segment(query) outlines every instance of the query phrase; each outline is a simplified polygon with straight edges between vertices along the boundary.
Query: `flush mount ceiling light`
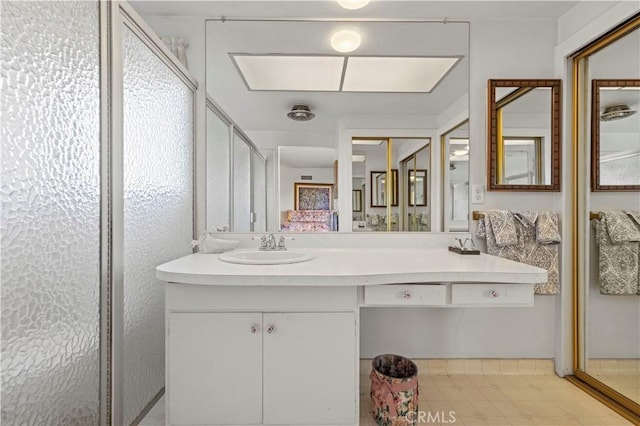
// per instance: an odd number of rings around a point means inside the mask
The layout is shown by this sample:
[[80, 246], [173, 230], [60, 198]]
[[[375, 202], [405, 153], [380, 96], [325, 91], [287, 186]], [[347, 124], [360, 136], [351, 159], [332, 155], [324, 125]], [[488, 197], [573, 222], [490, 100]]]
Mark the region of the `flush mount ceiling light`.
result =
[[636, 111], [631, 109], [628, 105], [621, 104], [617, 104], [605, 108], [603, 112], [601, 113], [600, 118], [601, 121], [612, 121], [622, 119], [630, 116], [636, 113]]
[[367, 57], [353, 56], [348, 59], [343, 83], [342, 90], [352, 92], [386, 92], [409, 93], [429, 93], [462, 58], [459, 57]]
[[331, 46], [334, 50], [342, 53], [346, 53], [351, 52], [355, 50], [360, 46], [361, 42], [361, 38], [360, 34], [355, 31], [351, 30], [341, 30], [336, 32], [332, 35], [330, 40]]
[[292, 107], [291, 111], [287, 113], [287, 117], [295, 121], [308, 121], [314, 118], [315, 114], [311, 112], [308, 106], [301, 104], [297, 104]]
[[234, 53], [230, 55], [249, 90], [292, 91], [339, 91], [345, 58], [341, 56], [316, 56], [268, 54], [264, 55]]
[[359, 9], [367, 5], [371, 0], [337, 0], [337, 3], [341, 6], [346, 9], [353, 10]]

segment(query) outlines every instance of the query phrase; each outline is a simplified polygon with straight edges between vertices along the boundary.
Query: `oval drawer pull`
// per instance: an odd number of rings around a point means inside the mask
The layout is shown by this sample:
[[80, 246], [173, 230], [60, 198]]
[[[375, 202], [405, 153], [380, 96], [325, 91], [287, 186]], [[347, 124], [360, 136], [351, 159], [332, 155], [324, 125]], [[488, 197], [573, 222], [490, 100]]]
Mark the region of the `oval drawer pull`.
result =
[[496, 298], [500, 297], [500, 292], [494, 289], [489, 291], [489, 294], [491, 298]]
[[251, 334], [253, 334], [257, 333], [258, 329], [258, 326], [254, 324], [250, 326], [250, 330]]
[[273, 325], [269, 325], [266, 329], [266, 330], [268, 334], [272, 334], [275, 333], [276, 327]]
[[406, 290], [402, 292], [402, 298], [405, 300], [410, 300], [412, 297], [412, 293], [409, 291]]

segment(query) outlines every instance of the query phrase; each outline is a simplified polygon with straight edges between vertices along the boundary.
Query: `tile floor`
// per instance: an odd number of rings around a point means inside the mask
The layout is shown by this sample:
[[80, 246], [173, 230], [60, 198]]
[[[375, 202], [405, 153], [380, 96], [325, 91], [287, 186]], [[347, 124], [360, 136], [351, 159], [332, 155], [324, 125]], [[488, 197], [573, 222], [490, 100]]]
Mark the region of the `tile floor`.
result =
[[[490, 361], [431, 360], [418, 362], [419, 371], [429, 372], [418, 376], [420, 388], [419, 409], [424, 412], [424, 421], [418, 424], [431, 425], [465, 426], [476, 425], [599, 425], [632, 425], [628, 421], [567, 381], [554, 375], [547, 362], [531, 360], [505, 362], [496, 360]], [[376, 426], [370, 412], [369, 385], [368, 371], [371, 361], [363, 360], [361, 364], [360, 426]], [[145, 426], [159, 426], [164, 424], [164, 396], [158, 402], [139, 425]], [[451, 417], [445, 417], [450, 411], [455, 412], [455, 423]], [[438, 417], [442, 423], [433, 420]], [[429, 412], [431, 416], [430, 422], [427, 416]]]

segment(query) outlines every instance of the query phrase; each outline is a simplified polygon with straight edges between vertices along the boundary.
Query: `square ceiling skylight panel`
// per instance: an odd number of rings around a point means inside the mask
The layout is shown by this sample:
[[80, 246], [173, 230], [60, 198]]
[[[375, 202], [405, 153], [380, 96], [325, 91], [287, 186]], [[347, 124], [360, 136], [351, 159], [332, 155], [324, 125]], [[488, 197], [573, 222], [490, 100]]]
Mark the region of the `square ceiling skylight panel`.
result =
[[362, 92], [409, 92], [426, 93], [431, 91], [458, 61], [460, 57], [349, 57], [346, 68], [343, 86], [343, 91]]
[[238, 55], [231, 55], [249, 89], [256, 90], [303, 91], [339, 91], [345, 57], [337, 56], [295, 56], [273, 55]]

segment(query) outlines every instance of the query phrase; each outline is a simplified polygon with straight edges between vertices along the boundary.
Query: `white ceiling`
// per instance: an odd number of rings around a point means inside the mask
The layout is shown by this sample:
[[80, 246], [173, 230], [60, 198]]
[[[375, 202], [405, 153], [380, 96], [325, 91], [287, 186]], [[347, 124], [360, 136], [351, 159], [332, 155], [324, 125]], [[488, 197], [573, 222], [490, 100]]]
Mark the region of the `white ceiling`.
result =
[[[207, 91], [222, 108], [246, 131], [290, 131], [335, 132], [341, 117], [369, 115], [436, 116], [468, 92], [469, 46], [468, 22], [449, 22], [479, 19], [505, 20], [512, 19], [557, 19], [577, 2], [573, 1], [411, 1], [376, 0], [359, 10], [345, 10], [332, 0], [282, 1], [156, 1], [136, 0], [131, 2], [141, 15], [196, 16], [215, 19], [223, 16], [230, 19], [223, 23], [218, 20], [207, 21]], [[429, 94], [369, 93], [262, 92], [247, 90], [228, 53], [328, 54], [335, 54], [327, 42], [334, 31], [347, 28], [356, 30], [362, 34], [362, 45], [352, 55], [409, 56], [459, 56], [463, 58]], [[294, 122], [285, 117], [294, 104], [307, 104], [318, 115], [310, 122]], [[325, 19], [327, 22], [296, 22], [232, 21], [245, 18], [290, 18]], [[367, 20], [433, 20], [442, 22], [422, 23], [357, 22]]]
[[[335, 132], [340, 118], [348, 116], [375, 115], [437, 115], [468, 92], [468, 23], [447, 23], [331, 22], [302, 22], [208, 21], [207, 26], [207, 91], [224, 110], [246, 131], [270, 130], [285, 131], [314, 131]], [[269, 53], [327, 55], [335, 54], [328, 42], [334, 31], [345, 28], [357, 29], [363, 40], [359, 49], [349, 56], [457, 56], [461, 58], [440, 83], [429, 93], [372, 93], [273, 91], [249, 91], [228, 54], [233, 53], [265, 54]], [[295, 122], [285, 117], [294, 104], [307, 104], [316, 115], [314, 120], [307, 122]]]
[[442, 19], [447, 18], [451, 20], [490, 19], [557, 19], [578, 2], [561, 0], [545, 1], [510, 0], [488, 1], [473, 0], [469, 1], [448, 0], [444, 1], [418, 0], [405, 1], [393, 0], [374, 0], [362, 9], [348, 10], [341, 7], [333, 0], [247, 1], [243, 0], [225, 1], [209, 0], [189, 1], [145, 0], [131, 0], [130, 2], [141, 15], [178, 16], [201, 16], [213, 18], [224, 16], [232, 18], [352, 18]]

